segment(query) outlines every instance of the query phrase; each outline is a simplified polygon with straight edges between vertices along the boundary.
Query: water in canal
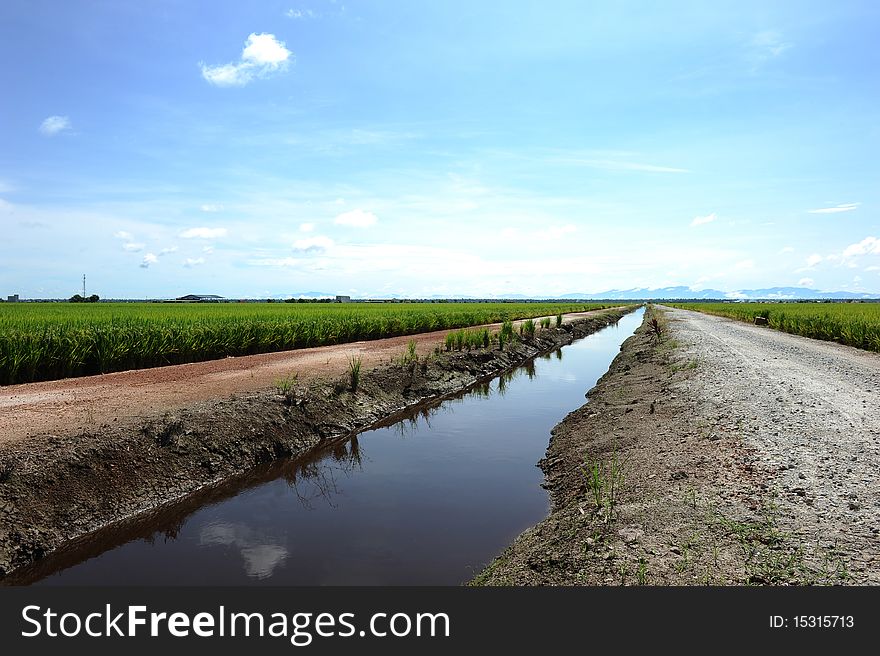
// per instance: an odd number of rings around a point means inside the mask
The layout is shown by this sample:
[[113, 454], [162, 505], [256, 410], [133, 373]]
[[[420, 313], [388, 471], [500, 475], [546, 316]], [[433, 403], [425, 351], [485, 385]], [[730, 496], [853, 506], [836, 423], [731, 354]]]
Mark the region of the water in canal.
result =
[[75, 550], [47, 559], [40, 567], [39, 584], [243, 585], [247, 584], [316, 585], [457, 585], [469, 579], [525, 529], [547, 516], [548, 498], [537, 463], [547, 448], [550, 431], [565, 415], [585, 402], [584, 395], [607, 369], [623, 341], [641, 323], [642, 309], [623, 317], [620, 322], [454, 398], [415, 413], [395, 424], [361, 433], [351, 440], [310, 458], [277, 463], [224, 488], [199, 496], [129, 525], [100, 532]]

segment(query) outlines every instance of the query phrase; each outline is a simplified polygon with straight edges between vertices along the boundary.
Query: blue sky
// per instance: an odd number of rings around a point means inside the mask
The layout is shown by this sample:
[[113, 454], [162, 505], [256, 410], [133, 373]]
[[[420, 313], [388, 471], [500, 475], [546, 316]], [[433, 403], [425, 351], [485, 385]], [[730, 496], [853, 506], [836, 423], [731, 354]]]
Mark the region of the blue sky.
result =
[[0, 294], [61, 298], [75, 293], [85, 272], [91, 292], [106, 297], [168, 297], [191, 292], [233, 297], [283, 296], [312, 290], [365, 296], [498, 295], [542, 296], [673, 285], [730, 290], [780, 285], [880, 292], [880, 2], [420, 2], [377, 0], [286, 2], [152, 2], [4, 0], [0, 11]]

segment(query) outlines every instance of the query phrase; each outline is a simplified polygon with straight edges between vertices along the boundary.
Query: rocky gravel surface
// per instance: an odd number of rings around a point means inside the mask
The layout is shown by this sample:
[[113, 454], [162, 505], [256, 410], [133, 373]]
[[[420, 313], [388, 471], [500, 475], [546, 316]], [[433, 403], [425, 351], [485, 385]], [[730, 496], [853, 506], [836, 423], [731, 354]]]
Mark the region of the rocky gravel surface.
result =
[[682, 356], [693, 365], [696, 373], [677, 384], [677, 392], [693, 400], [695, 417], [702, 423], [710, 440], [735, 434], [747, 448], [776, 509], [778, 527], [802, 547], [807, 562], [833, 557], [845, 566], [853, 583], [880, 584], [880, 355], [837, 344], [813, 340], [731, 320], [678, 309], [664, 308], [672, 337], [679, 342]]

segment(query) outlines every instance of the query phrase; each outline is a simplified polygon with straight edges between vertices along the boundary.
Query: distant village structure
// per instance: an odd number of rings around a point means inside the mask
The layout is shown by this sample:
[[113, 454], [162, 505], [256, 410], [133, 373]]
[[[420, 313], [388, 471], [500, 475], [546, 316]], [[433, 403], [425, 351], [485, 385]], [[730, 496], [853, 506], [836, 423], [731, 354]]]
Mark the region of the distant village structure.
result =
[[351, 297], [347, 295], [336, 295], [335, 300], [335, 302], [342, 303], [350, 303], [351, 301]]
[[7, 302], [9, 302], [14, 303], [19, 302], [20, 298], [19, 299], [19, 294], [12, 294], [14, 295], [9, 295], [7, 298]]
[[200, 294], [189, 294], [176, 299], [177, 301], [186, 302], [216, 302], [225, 301], [224, 297], [216, 295], [206, 294], [198, 295]]

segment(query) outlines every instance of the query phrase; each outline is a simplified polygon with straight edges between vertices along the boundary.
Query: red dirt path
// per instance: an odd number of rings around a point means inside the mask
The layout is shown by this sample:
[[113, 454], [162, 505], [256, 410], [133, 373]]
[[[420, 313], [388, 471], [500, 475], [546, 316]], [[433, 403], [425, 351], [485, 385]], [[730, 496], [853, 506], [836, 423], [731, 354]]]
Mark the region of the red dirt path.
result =
[[[402, 356], [411, 338], [416, 341], [418, 354], [425, 355], [444, 342], [447, 330], [415, 335], [223, 359], [197, 363], [128, 371], [94, 376], [0, 387], [0, 444], [6, 444], [35, 435], [81, 433], [115, 421], [160, 414], [199, 402], [270, 388], [282, 377], [295, 373], [299, 382], [346, 375], [350, 356], [360, 356], [365, 368]], [[604, 311], [596, 311], [566, 314], [566, 318], [588, 316]]]

